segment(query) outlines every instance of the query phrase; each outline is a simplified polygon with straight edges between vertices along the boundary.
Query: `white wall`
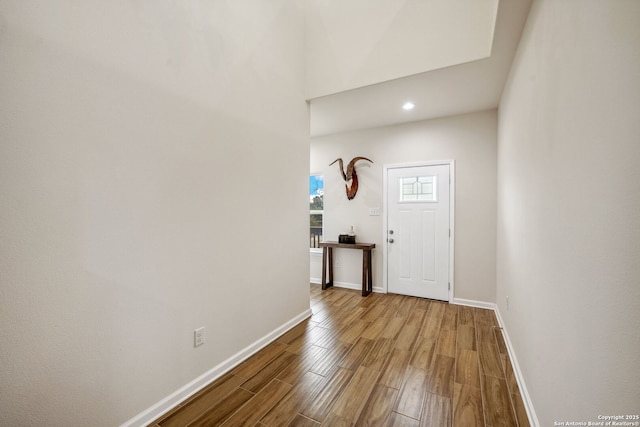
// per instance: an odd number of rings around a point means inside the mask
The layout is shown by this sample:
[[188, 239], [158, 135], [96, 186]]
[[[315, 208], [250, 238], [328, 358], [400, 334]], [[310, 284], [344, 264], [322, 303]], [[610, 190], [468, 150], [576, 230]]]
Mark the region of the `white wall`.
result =
[[[309, 308], [307, 255], [306, 184], [308, 148], [308, 112], [303, 93], [303, 17], [297, 0], [232, 2], [59, 0], [46, 2], [23, 0], [0, 2], [0, 237], [0, 425], [115, 425], [122, 423]], [[194, 350], [193, 329], [205, 325], [207, 343]]]
[[[382, 228], [384, 211], [382, 204], [383, 164], [454, 159], [456, 163], [455, 268], [454, 297], [486, 302], [495, 302], [496, 164], [497, 112], [493, 110], [477, 113], [314, 138], [311, 143], [311, 172], [325, 174], [325, 240], [336, 240], [339, 233], [355, 225], [358, 241], [377, 243], [373, 261], [374, 288], [382, 286], [382, 247], [385, 235]], [[335, 257], [341, 268], [336, 268], [334, 281], [357, 286], [361, 285], [361, 251], [335, 250]], [[347, 162], [357, 155], [373, 159], [373, 166], [365, 161], [356, 163], [360, 187], [355, 198], [349, 202], [346, 197], [343, 183], [337, 164], [327, 166], [339, 156]], [[321, 257], [311, 255], [311, 278], [319, 278], [321, 273]], [[370, 207], [381, 208], [381, 216], [368, 216]]]
[[306, 89], [308, 98], [318, 97], [488, 57], [491, 53], [498, 0], [386, 0], [382, 1], [360, 0], [339, 0], [321, 1], [307, 0], [305, 44], [306, 66]]
[[[541, 426], [553, 425], [554, 421], [597, 421], [597, 415], [638, 414], [640, 393], [640, 240], [640, 54], [640, 2], [633, 0], [569, 0], [534, 2], [500, 106], [498, 156], [498, 303]], [[509, 297], [509, 310], [504, 301]]]

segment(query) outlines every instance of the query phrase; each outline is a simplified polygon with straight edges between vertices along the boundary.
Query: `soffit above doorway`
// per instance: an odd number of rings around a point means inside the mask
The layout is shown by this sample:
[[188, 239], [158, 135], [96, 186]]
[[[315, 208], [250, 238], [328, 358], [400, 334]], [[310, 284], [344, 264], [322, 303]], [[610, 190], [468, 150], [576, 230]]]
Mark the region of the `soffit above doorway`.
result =
[[[466, 52], [476, 52], [476, 60], [471, 54], [464, 60], [445, 66], [345, 90], [341, 92], [310, 98], [311, 124], [311, 137], [341, 132], [409, 122], [497, 108], [509, 71], [531, 4], [531, 0], [502, 0], [497, 6], [488, 55], [484, 57], [476, 45]], [[414, 46], [400, 51], [405, 58], [415, 55], [418, 48]], [[403, 110], [402, 105], [408, 101], [415, 103], [415, 109]]]

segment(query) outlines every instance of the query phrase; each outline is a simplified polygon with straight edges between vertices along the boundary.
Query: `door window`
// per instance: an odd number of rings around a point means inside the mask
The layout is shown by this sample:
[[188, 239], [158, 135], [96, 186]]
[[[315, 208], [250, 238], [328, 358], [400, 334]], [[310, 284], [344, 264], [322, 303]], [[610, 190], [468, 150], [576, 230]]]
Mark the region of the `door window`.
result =
[[400, 179], [400, 202], [426, 202], [430, 201], [435, 202], [437, 201], [437, 176], [429, 175], [431, 176], [426, 176], [404, 177]]

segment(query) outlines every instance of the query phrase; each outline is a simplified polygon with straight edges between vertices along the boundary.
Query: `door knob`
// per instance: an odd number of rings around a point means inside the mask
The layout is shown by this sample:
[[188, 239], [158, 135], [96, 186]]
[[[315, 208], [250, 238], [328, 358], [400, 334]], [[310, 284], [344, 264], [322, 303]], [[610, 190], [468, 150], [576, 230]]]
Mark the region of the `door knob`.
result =
[[393, 243], [394, 241], [394, 239], [393, 238], [389, 238], [388, 241], [389, 243]]

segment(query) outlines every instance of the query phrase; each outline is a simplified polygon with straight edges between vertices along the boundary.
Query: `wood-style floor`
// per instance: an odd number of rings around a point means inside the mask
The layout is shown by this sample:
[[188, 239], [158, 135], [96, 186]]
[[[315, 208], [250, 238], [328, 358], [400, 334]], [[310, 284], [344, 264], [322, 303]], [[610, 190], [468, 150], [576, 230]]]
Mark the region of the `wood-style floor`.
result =
[[498, 323], [492, 311], [397, 295], [372, 294], [363, 298], [358, 291], [334, 288], [322, 291], [319, 285], [311, 285], [312, 317], [291, 330], [156, 422], [151, 426], [310, 426], [430, 426], [529, 427], [528, 420]]

